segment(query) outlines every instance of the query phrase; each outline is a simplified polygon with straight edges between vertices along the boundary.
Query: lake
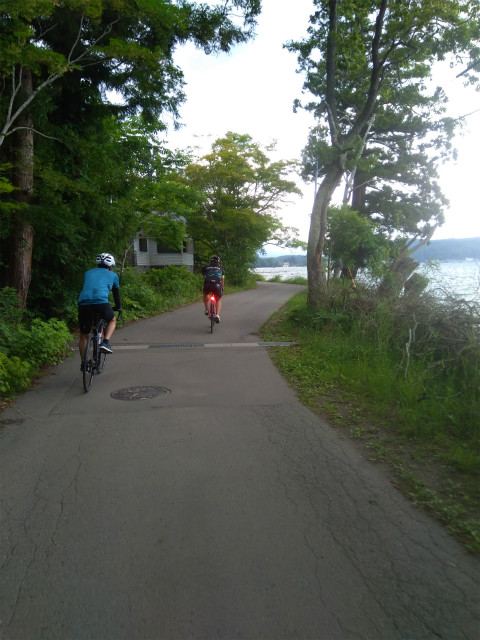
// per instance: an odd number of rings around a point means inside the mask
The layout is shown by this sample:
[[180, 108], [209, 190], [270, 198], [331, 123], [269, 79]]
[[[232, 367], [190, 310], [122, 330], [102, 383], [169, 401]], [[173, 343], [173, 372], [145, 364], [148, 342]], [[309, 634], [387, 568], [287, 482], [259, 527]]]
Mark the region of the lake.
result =
[[[450, 262], [439, 262], [434, 268], [426, 263], [420, 265], [417, 271], [428, 276], [431, 280], [428, 289], [441, 297], [445, 294], [452, 295], [474, 301], [480, 299], [480, 264], [475, 261], [454, 261]], [[281, 267], [256, 268], [255, 272], [260, 274], [267, 280], [278, 276], [283, 280], [298, 277], [307, 278], [307, 267], [291, 267], [285, 265]]]

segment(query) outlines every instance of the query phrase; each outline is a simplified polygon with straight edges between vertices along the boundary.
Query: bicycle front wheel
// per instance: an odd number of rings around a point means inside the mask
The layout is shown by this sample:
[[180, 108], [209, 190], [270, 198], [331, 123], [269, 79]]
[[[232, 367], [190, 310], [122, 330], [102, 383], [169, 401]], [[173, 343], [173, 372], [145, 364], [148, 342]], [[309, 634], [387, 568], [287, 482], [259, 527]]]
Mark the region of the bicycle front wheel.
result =
[[95, 350], [96, 344], [94, 339], [91, 333], [88, 338], [86, 347], [83, 359], [83, 384], [85, 392], [89, 391], [92, 381], [95, 369], [95, 356], [96, 358]]

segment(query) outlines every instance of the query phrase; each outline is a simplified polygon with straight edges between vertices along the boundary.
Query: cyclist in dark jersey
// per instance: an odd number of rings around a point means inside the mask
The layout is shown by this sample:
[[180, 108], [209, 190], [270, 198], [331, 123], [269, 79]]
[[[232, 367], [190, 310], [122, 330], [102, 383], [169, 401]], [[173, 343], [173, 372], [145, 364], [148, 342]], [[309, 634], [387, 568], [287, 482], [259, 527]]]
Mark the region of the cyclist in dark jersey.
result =
[[208, 315], [209, 298], [209, 294], [215, 294], [217, 301], [216, 306], [217, 314], [215, 320], [218, 324], [220, 321], [220, 314], [222, 303], [222, 297], [224, 285], [224, 270], [221, 264], [221, 259], [217, 256], [212, 256], [207, 266], [203, 267], [202, 273], [204, 278], [203, 292], [205, 309], [205, 314]]
[[[109, 341], [116, 327], [116, 319], [114, 311], [119, 311], [121, 307], [119, 292], [119, 279], [117, 274], [111, 271], [116, 262], [111, 254], [101, 253], [95, 258], [98, 266], [85, 272], [83, 287], [78, 298], [78, 318], [80, 330], [79, 348], [82, 361], [95, 313], [99, 313], [102, 318], [107, 322], [104, 335], [104, 340], [100, 346], [101, 351], [107, 353], [113, 353]], [[113, 294], [115, 307], [111, 307], [108, 301], [110, 290]]]

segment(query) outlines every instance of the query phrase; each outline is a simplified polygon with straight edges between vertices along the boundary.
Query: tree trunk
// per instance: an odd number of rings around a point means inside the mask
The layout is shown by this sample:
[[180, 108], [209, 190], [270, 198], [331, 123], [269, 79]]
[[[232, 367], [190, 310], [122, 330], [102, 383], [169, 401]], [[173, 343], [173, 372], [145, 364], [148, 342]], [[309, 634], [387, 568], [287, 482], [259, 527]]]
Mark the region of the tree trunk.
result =
[[357, 169], [354, 178], [352, 194], [352, 200], [351, 207], [353, 211], [357, 211], [361, 215], [365, 215], [365, 203], [366, 195], [367, 179], [367, 175], [363, 172]]
[[323, 252], [325, 240], [327, 221], [327, 212], [333, 193], [340, 183], [344, 170], [344, 162], [341, 156], [337, 163], [330, 166], [317, 192], [312, 212], [308, 242], [307, 253], [308, 297], [307, 301], [310, 308], [319, 308], [326, 294], [327, 286], [327, 281], [323, 263]]
[[381, 298], [389, 298], [399, 296], [411, 275], [420, 264], [415, 259], [410, 256], [404, 254], [398, 257], [391, 266], [386, 276], [380, 284], [378, 288], [378, 293]]
[[[14, 133], [16, 154], [15, 161], [15, 171], [13, 179], [13, 184], [17, 189], [14, 193], [17, 200], [25, 206], [24, 210], [19, 210], [17, 221], [10, 240], [10, 253], [8, 285], [16, 289], [21, 308], [25, 308], [31, 279], [31, 275], [33, 244], [33, 227], [30, 221], [29, 207], [33, 196], [33, 161], [34, 143], [31, 116], [27, 111], [18, 117], [17, 125], [20, 129]], [[24, 68], [22, 74], [22, 85], [28, 96], [32, 93], [32, 75], [30, 69]]]

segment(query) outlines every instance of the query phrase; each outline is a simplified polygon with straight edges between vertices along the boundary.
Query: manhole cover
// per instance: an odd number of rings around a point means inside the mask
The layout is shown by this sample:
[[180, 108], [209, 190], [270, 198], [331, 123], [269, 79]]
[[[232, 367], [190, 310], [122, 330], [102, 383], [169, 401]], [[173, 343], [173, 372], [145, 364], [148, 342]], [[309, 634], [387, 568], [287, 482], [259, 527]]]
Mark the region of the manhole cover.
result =
[[146, 386], [137, 386], [121, 389], [111, 393], [111, 398], [122, 400], [139, 400], [150, 399], [165, 396], [171, 392], [167, 389], [162, 387]]

